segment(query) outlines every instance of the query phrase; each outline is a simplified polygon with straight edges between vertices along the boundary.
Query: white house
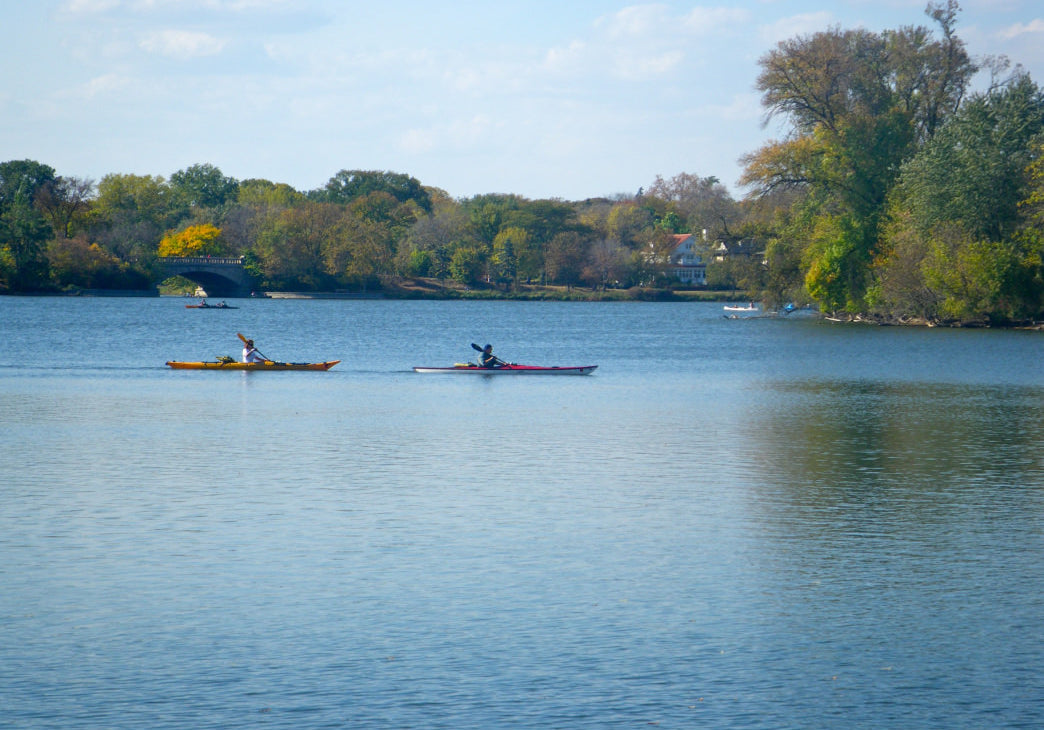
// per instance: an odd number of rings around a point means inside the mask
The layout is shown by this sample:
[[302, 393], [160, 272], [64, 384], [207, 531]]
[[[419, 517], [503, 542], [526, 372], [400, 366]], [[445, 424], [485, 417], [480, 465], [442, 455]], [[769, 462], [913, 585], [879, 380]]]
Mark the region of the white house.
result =
[[673, 244], [667, 268], [667, 273], [672, 274], [682, 283], [693, 285], [706, 285], [706, 265], [697, 251], [697, 238], [691, 234], [675, 234], [671, 236]]

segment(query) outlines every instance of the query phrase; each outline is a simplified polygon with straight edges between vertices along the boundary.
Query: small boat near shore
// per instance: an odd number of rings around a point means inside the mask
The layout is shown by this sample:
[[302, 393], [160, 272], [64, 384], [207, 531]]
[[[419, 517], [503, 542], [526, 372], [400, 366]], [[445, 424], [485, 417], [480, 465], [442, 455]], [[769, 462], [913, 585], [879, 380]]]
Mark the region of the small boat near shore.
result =
[[752, 303], [751, 305], [747, 306], [726, 305], [723, 307], [724, 311], [735, 312], [755, 312], [759, 311], [758, 307]]
[[457, 363], [451, 367], [432, 367], [418, 366], [413, 368], [413, 372], [426, 374], [437, 373], [454, 373], [492, 376], [493, 375], [588, 375], [596, 369], [598, 365], [578, 366], [543, 366], [508, 364], [492, 368], [482, 367], [473, 363]]
[[205, 361], [197, 362], [175, 361], [167, 361], [166, 365], [172, 369], [187, 370], [227, 370], [250, 371], [324, 371], [328, 370], [340, 362], [340, 360], [327, 361], [316, 363], [295, 363], [272, 361], [265, 361], [245, 363], [234, 360], [230, 361]]
[[223, 302], [216, 305], [207, 304], [205, 301], [197, 304], [189, 304], [185, 305], [185, 308], [196, 309], [238, 309], [238, 307], [228, 305]]

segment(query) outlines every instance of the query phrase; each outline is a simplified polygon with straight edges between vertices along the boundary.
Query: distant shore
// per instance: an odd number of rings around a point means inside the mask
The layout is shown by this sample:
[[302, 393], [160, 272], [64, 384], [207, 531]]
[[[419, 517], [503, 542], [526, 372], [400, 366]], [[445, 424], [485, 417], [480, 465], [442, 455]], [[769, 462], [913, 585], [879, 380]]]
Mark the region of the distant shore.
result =
[[[413, 278], [384, 281], [380, 287], [366, 290], [309, 291], [290, 291], [260, 290], [254, 298], [289, 299], [415, 299], [448, 300], [623, 301], [718, 301], [725, 302], [750, 301], [749, 293], [736, 290], [700, 290], [641, 287], [604, 289], [584, 287], [546, 286], [531, 284], [522, 284], [509, 288], [503, 288], [493, 285], [467, 286], [447, 280]], [[83, 289], [56, 291], [18, 292], [10, 295], [41, 296], [154, 297], [159, 296], [202, 298], [190, 292], [162, 287], [150, 290], [117, 290]], [[249, 298], [207, 293], [205, 297], [216, 300]]]

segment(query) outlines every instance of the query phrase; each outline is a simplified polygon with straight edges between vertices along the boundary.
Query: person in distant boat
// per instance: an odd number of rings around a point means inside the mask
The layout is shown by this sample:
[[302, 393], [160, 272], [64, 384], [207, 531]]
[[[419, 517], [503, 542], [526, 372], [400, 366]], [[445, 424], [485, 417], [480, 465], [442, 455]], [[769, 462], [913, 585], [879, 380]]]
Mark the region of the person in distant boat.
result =
[[264, 359], [255, 347], [252, 338], [245, 341], [242, 354], [242, 361], [245, 363], [264, 362]]
[[222, 301], [218, 303], [217, 307], [220, 308], [226, 308], [228, 307], [227, 303], [223, 300]]
[[492, 344], [486, 344], [482, 350], [480, 357], [480, 366], [486, 368], [493, 368], [501, 366], [501, 361], [492, 353]]
[[205, 299], [202, 299], [199, 304], [198, 306], [201, 307], [207, 307], [209, 306], [206, 301]]

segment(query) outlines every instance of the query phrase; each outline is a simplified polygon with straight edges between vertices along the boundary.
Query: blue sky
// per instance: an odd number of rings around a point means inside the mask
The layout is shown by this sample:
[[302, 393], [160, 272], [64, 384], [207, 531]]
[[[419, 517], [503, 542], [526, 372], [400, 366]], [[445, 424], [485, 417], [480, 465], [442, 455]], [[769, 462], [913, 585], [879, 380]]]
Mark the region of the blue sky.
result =
[[[4, 3], [0, 12], [0, 161], [29, 158], [51, 165], [58, 174], [96, 180], [111, 172], [168, 176], [194, 163], [211, 163], [235, 179], [265, 178], [304, 190], [320, 187], [342, 168], [405, 172], [458, 198], [484, 193], [515, 193], [532, 198], [579, 199], [630, 192], [681, 172], [718, 177], [739, 197], [740, 157], [780, 134], [765, 118], [754, 85], [758, 58], [784, 39], [837, 26], [880, 29], [929, 24], [923, 0], [835, 0], [831, 3], [772, 0], [636, 3], [587, 0], [404, 1], [364, 2], [325, 0], [40, 0]], [[963, 0], [957, 30], [974, 57], [1005, 54], [1044, 86], [1044, 4], [1036, 0]]]

